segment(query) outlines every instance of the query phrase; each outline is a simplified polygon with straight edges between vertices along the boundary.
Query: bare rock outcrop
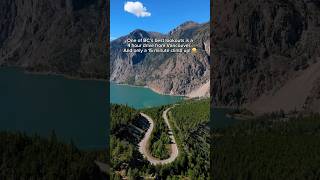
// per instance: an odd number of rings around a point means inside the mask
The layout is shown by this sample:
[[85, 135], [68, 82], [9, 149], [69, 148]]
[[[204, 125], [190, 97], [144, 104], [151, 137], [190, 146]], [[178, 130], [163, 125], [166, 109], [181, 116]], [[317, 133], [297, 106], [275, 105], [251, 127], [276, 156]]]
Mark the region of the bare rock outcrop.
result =
[[106, 11], [106, 2], [102, 0], [30, 0], [26, 1], [16, 0], [4, 0], [0, 2], [0, 66], [10, 66], [21, 67], [29, 71], [36, 72], [61, 74], [74, 77], [89, 78], [107, 79], [107, 48], [106, 44], [108, 27], [106, 27], [107, 22]]
[[[210, 71], [210, 48], [209, 27], [209, 23], [204, 24], [200, 24], [193, 22], [186, 22], [176, 28], [167, 34], [163, 34], [152, 32], [146, 32], [142, 30], [136, 30], [128, 35], [115, 40], [111, 42], [111, 60], [110, 58], [111, 75], [110, 80], [119, 83], [124, 83], [138, 85], [144, 85], [160, 93], [174, 95], [186, 95], [202, 86], [209, 81]], [[129, 38], [135, 39], [142, 38], [158, 38], [177, 39], [186, 38], [193, 39], [195, 43], [192, 44], [198, 49], [198, 53], [133, 53], [121, 52], [125, 46], [125, 40]]]
[[[288, 87], [287, 83], [294, 81], [299, 86], [304, 86], [306, 82], [296, 82], [310, 68], [316, 65], [319, 60], [320, 52], [320, 6], [319, 1], [311, 0], [292, 0], [280, 1], [258, 0], [239, 1], [233, 0], [229, 1], [219, 0], [213, 5], [215, 10], [213, 18], [214, 22], [214, 31], [212, 40], [211, 94], [213, 98], [213, 104], [216, 106], [249, 106], [258, 101], [264, 96], [268, 96], [262, 104], [272, 104], [282, 99], [275, 99], [274, 95], [284, 87]], [[305, 92], [308, 97], [303, 102], [295, 105], [302, 108], [298, 110], [313, 110], [320, 111], [319, 100], [317, 97], [318, 83], [314, 82], [312, 91]], [[271, 111], [282, 109], [286, 109], [289, 102], [282, 107], [270, 108]], [[290, 95], [290, 89], [287, 94]]]

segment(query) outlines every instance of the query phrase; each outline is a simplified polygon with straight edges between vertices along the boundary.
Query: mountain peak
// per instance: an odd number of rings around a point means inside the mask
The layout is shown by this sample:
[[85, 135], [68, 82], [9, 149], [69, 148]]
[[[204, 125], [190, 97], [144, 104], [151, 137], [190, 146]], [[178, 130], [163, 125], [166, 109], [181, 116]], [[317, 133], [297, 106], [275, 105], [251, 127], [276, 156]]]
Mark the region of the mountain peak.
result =
[[199, 23], [192, 21], [187, 21], [183, 23], [179, 26], [177, 27], [183, 27], [193, 25], [199, 25]]
[[192, 21], [187, 21], [183, 23], [168, 33], [171, 35], [177, 32], [184, 31], [184, 30], [193, 28], [199, 26], [200, 24], [196, 22]]
[[136, 29], [132, 31], [131, 34], [134, 33], [147, 32], [141, 29]]
[[[120, 83], [129, 83], [135, 85], [145, 85], [163, 94], [180, 95], [187, 95], [193, 92], [202, 92], [204, 83], [209, 82], [209, 69], [210, 65], [209, 56], [204, 52], [210, 39], [209, 33], [197, 33], [202, 27], [204, 31], [210, 31], [201, 25], [191, 26], [198, 23], [190, 22], [185, 22], [180, 30], [173, 36], [150, 31], [145, 31], [138, 29], [133, 31], [119, 40], [111, 43], [110, 56], [110, 80]], [[124, 40], [129, 38], [134, 39], [146, 38], [155, 39], [176, 39], [185, 38], [194, 39], [198, 43], [194, 45], [201, 49], [197, 55], [189, 53], [160, 53], [162, 52], [152, 53], [147, 52], [139, 53], [134, 52], [130, 53], [123, 53], [123, 48], [125, 47]], [[141, 45], [141, 42], [136, 42], [135, 44]]]
[[135, 38], [140, 38], [149, 37], [149, 33], [141, 29], [137, 29], [133, 31], [128, 35]]

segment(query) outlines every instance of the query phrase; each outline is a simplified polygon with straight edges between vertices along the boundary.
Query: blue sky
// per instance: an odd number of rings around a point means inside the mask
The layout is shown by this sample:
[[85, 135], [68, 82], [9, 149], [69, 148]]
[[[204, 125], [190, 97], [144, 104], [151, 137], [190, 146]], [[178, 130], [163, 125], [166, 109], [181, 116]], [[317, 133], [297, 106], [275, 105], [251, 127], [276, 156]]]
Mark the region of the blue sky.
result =
[[[210, 19], [210, 0], [111, 0], [110, 3], [111, 8], [110, 15], [111, 16], [110, 23], [111, 32], [110, 37], [112, 39], [118, 38], [122, 36], [127, 34], [136, 29], [142, 29], [148, 31], [153, 31], [157, 32], [166, 33], [186, 21], [190, 21], [190, 20], [201, 23], [208, 22]], [[145, 9], [141, 12], [142, 11], [137, 10], [137, 1], [141, 3]], [[126, 7], [127, 12], [124, 9], [124, 5], [128, 3]]]

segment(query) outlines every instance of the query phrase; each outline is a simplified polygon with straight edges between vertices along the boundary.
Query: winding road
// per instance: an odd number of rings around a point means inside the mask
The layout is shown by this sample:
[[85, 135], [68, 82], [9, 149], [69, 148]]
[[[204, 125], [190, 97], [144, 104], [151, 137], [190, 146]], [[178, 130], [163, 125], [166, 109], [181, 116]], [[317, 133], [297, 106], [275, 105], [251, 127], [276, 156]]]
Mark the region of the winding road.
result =
[[169, 158], [167, 159], [161, 160], [152, 156], [149, 151], [148, 146], [149, 139], [153, 130], [154, 126], [154, 121], [147, 115], [143, 113], [139, 113], [142, 114], [140, 115], [147, 119], [150, 124], [149, 128], [145, 134], [144, 138], [143, 138], [139, 144], [139, 152], [153, 165], [159, 165], [168, 164], [172, 162], [178, 157], [179, 153], [177, 145], [173, 134], [172, 129], [169, 123], [169, 121], [167, 115], [167, 114], [169, 110], [174, 107], [170, 107], [163, 112], [162, 116], [165, 121], [166, 125], [167, 124], [169, 131], [169, 136], [171, 140], [171, 153]]

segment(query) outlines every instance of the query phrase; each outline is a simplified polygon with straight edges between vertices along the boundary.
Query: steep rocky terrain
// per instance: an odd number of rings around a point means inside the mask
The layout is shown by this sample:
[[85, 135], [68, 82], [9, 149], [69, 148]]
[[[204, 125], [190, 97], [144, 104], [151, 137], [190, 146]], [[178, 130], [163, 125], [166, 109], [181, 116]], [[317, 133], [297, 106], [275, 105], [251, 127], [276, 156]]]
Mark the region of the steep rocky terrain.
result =
[[10, 66], [21, 67], [32, 72], [62, 74], [73, 77], [107, 79], [107, 55], [106, 46], [107, 32], [109, 28], [105, 27], [107, 23], [106, 12], [106, 2], [102, 0], [30, 0], [26, 1], [20, 0], [2, 0], [0, 3], [0, 66]]
[[253, 111], [263, 113], [283, 109], [287, 111], [295, 110], [320, 111], [320, 90], [319, 86], [320, 78], [319, 69], [320, 45], [320, 2], [316, 0], [286, 0], [276, 1], [264, 0], [232, 1], [219, 0], [214, 3], [213, 21], [214, 31], [211, 41], [212, 45], [211, 90], [214, 106], [242, 106], [247, 107]]
[[[209, 32], [209, 24], [200, 24], [193, 22], [186, 22], [173, 30], [167, 34], [163, 34], [152, 32], [147, 32], [139, 29], [132, 32], [129, 35], [121, 37], [111, 42], [110, 57], [110, 61], [111, 75], [110, 80], [119, 83], [125, 83], [137, 85], [145, 85], [160, 93], [175, 95], [187, 95], [199, 89], [209, 82], [210, 53]], [[187, 38], [195, 40], [193, 44], [198, 49], [197, 53], [129, 53], [123, 52], [123, 48], [125, 48], [125, 41], [129, 38], [135, 39], [142, 38], [163, 38], [174, 39]], [[207, 88], [206, 92], [205, 92], [200, 95], [209, 95], [209, 88]]]

